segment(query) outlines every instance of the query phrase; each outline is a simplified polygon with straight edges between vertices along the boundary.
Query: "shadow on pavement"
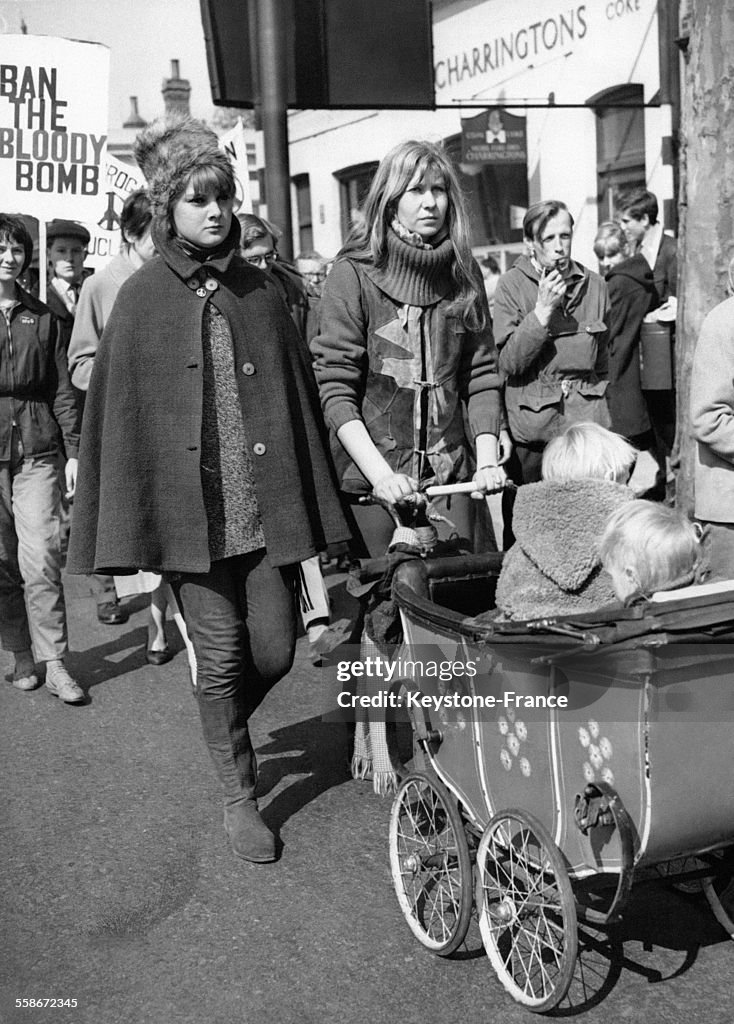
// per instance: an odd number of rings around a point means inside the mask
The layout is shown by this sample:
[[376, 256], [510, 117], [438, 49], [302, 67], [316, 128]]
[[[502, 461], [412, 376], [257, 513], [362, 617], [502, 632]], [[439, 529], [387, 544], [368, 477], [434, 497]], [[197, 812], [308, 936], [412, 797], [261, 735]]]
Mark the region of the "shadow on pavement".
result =
[[[345, 783], [359, 785], [351, 776], [351, 762], [354, 740], [354, 723], [349, 721], [325, 721], [320, 715], [270, 731], [270, 742], [257, 747], [258, 757], [262, 757], [258, 770], [258, 782], [257, 793], [263, 818], [272, 829], [277, 830], [309, 803], [330, 789]], [[389, 729], [391, 747], [403, 765], [409, 765], [412, 754], [411, 733], [408, 724], [402, 723]], [[270, 792], [275, 794], [268, 803], [263, 803]], [[368, 779], [367, 784], [371, 795], [371, 783]], [[290, 777], [294, 778], [288, 785], [285, 781]], [[383, 799], [375, 796], [376, 801]]]
[[[125, 632], [116, 632], [109, 641], [102, 643], [83, 651], [70, 650], [65, 660], [70, 671], [86, 694], [89, 702], [91, 698], [89, 691], [98, 685], [115, 679], [142, 668], [149, 668], [145, 655], [147, 644], [147, 625], [131, 629], [120, 626], [114, 628]], [[171, 624], [167, 624], [168, 643], [174, 657], [183, 651], [183, 643]], [[162, 671], [158, 667], [153, 671]]]
[[690, 971], [695, 964], [702, 949], [725, 940], [724, 934], [710, 912], [703, 894], [695, 898], [684, 897], [662, 883], [643, 884], [633, 889], [622, 923], [603, 931], [582, 923], [578, 929], [579, 949], [572, 983], [567, 997], [553, 1013], [554, 1017], [574, 1017], [587, 1012], [604, 1001], [617, 986], [624, 972], [631, 972], [652, 985], [669, 982]]
[[[271, 792], [280, 789], [262, 809], [263, 818], [272, 829], [277, 830], [307, 804], [331, 788], [351, 780], [349, 767], [352, 747], [353, 727], [350, 723], [325, 723], [319, 715], [281, 728], [270, 729], [270, 741], [263, 745], [258, 745], [258, 755], [263, 757], [258, 770], [258, 797], [262, 802]], [[291, 783], [279, 789], [279, 784], [292, 775], [297, 777]]]

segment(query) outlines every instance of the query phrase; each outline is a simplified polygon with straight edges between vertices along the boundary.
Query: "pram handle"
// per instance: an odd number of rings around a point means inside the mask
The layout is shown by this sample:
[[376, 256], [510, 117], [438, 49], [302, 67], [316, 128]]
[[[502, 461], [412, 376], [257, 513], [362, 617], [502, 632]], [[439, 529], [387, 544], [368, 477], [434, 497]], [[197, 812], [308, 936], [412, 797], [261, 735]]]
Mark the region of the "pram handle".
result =
[[[440, 485], [430, 485], [424, 488], [423, 492], [429, 498], [461, 493], [472, 493], [478, 489], [475, 481], [469, 481], [460, 483]], [[512, 480], [506, 479], [501, 490], [516, 490], [517, 486]]]
[[[472, 493], [478, 490], [476, 481], [466, 481], [459, 483], [436, 485], [429, 485], [403, 498], [399, 502], [389, 503], [370, 494], [364, 495], [359, 498], [359, 504], [379, 504], [388, 509], [392, 508], [394, 504], [410, 504], [425, 498], [429, 499], [463, 493]], [[516, 490], [517, 486], [513, 481], [506, 479], [503, 486], [503, 490]]]
[[454, 494], [469, 493], [478, 490], [476, 482], [472, 481], [465, 481], [467, 482], [439, 485], [431, 485], [427, 486], [422, 490], [428, 498], [446, 496]]

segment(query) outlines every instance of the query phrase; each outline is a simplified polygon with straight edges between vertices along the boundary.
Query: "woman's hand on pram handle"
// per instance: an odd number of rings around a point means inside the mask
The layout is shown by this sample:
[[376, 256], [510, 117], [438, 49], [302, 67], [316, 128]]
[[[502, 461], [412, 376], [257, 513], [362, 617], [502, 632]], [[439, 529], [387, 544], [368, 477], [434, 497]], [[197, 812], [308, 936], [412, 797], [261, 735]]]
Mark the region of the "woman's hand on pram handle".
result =
[[[424, 504], [432, 499], [457, 494], [479, 494], [483, 499], [486, 495], [484, 491], [477, 492], [477, 480], [475, 474], [475, 480], [458, 483], [435, 485], [428, 485], [421, 489], [416, 485], [414, 489], [396, 499], [383, 496], [376, 486], [371, 493], [360, 498], [360, 504], [379, 504], [390, 511], [395, 505], [414, 506]], [[495, 490], [514, 489], [515, 485], [506, 476], [503, 470], [501, 474], [502, 483], [494, 488]], [[404, 478], [414, 483], [413, 478]], [[494, 479], [500, 478], [496, 475]]]
[[410, 497], [419, 490], [417, 480], [405, 474], [391, 473], [379, 479], [374, 485], [372, 495], [376, 502], [385, 505], [393, 505]]
[[488, 494], [501, 492], [507, 484], [507, 477], [504, 469], [502, 465], [486, 465], [477, 468], [473, 479], [474, 485], [471, 491], [471, 496], [476, 499], [480, 499], [485, 498]]
[[[395, 501], [379, 496], [376, 488], [369, 494], [360, 497], [359, 502], [364, 505], [375, 504], [382, 506], [389, 514], [397, 527], [412, 526], [419, 522], [426, 522], [426, 516], [436, 518], [436, 514], [430, 503], [433, 499], [458, 494], [478, 494], [481, 499], [486, 497], [485, 492], [477, 492], [477, 482], [476, 480], [459, 483], [426, 486], [422, 489], [412, 491]], [[503, 487], [514, 490], [515, 486], [508, 478], [504, 478]]]

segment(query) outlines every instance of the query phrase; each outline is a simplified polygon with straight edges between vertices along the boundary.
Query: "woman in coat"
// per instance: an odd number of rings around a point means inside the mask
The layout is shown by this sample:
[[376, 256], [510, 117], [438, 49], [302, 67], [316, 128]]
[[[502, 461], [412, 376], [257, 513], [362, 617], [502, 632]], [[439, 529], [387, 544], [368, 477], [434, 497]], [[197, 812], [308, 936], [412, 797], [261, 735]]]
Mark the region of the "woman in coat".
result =
[[[409, 141], [396, 146], [379, 164], [363, 209], [363, 217], [338, 257], [325, 285], [320, 307], [319, 332], [312, 344], [314, 368], [342, 488], [353, 501], [370, 491], [388, 503], [398, 502], [428, 484], [475, 480], [477, 498], [502, 487], [505, 477], [497, 458], [500, 423], [500, 382], [481, 274], [470, 252], [468, 225], [455, 172], [443, 149], [428, 142]], [[380, 506], [355, 506], [355, 518], [371, 554], [383, 554], [392, 533], [392, 520]], [[486, 513], [486, 502], [473, 503], [461, 494], [446, 511], [462, 540], [472, 543], [477, 507]]]
[[[81, 290], [68, 350], [69, 369], [73, 385], [85, 396], [89, 386], [89, 382], [99, 342], [120, 288], [129, 277], [156, 253], [151, 237], [152, 211], [150, 201], [145, 190], [139, 189], [130, 194], [124, 203], [120, 218], [121, 252], [104, 268], [90, 277]], [[173, 657], [166, 640], [165, 627], [166, 608], [170, 605], [186, 646], [193, 681], [196, 677], [194, 656], [181, 616], [169, 587], [157, 575], [140, 573], [128, 593], [150, 593], [150, 616], [147, 629], [146, 660], [153, 665], [164, 665]], [[112, 577], [93, 577], [95, 589], [99, 586], [98, 601], [117, 600]]]
[[204, 736], [223, 787], [225, 828], [236, 856], [259, 863], [275, 858], [274, 837], [260, 817], [255, 796], [256, 762], [247, 721], [271, 687], [290, 670], [295, 647], [294, 567], [329, 542], [344, 539], [346, 532], [322, 439], [315, 391], [288, 312], [270, 279], [238, 256], [239, 225], [232, 215], [236, 187], [232, 168], [214, 133], [193, 119], [168, 118], [147, 128], [136, 141], [136, 157], [146, 177], [155, 212], [152, 232], [157, 255], [123, 285], [101, 340], [87, 398], [81, 450], [80, 482], [70, 547], [70, 567], [73, 572], [153, 570], [169, 579], [182, 609], [197, 661], [197, 697]]

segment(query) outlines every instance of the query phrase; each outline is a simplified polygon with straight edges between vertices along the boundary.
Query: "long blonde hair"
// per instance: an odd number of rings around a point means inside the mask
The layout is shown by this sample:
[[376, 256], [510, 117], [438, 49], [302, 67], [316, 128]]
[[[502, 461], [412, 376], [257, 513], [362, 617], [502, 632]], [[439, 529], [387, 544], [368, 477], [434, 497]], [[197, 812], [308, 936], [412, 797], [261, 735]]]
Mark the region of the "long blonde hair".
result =
[[397, 145], [384, 156], [377, 169], [361, 211], [362, 216], [351, 232], [337, 258], [348, 257], [359, 260], [371, 260], [377, 268], [384, 267], [388, 261], [388, 231], [396, 214], [398, 202], [414, 178], [434, 174], [442, 179], [446, 189], [448, 204], [445, 224], [454, 254], [451, 271], [455, 287], [452, 308], [460, 317], [467, 328], [475, 331], [484, 327], [485, 317], [482, 301], [483, 291], [479, 285], [469, 242], [470, 234], [463, 196], [455, 168], [444, 149], [439, 145], [427, 141], [409, 140]]

